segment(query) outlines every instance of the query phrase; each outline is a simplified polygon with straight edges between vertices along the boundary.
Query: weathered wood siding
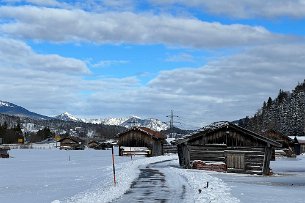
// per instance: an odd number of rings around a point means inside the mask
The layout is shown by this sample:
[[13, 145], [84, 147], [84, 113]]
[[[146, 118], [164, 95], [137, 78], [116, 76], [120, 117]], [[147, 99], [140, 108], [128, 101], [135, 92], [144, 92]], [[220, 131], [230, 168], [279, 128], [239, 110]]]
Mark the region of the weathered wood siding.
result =
[[214, 144], [226, 144], [227, 146], [236, 147], [240, 147], [253, 146], [253, 147], [257, 146], [257, 147], [261, 146], [261, 147], [265, 146], [265, 143], [258, 139], [253, 138], [248, 136], [245, 136], [243, 133], [237, 132], [232, 129], [224, 129], [219, 131], [208, 134], [209, 135], [199, 137], [198, 139], [191, 142], [191, 144], [195, 145]]
[[163, 154], [162, 142], [161, 140], [157, 140], [146, 134], [140, 131], [131, 131], [121, 135], [119, 138], [118, 144], [119, 146], [134, 147], [146, 147], [151, 150], [151, 155], [154, 156], [158, 156]]
[[224, 162], [227, 166], [227, 172], [257, 174], [269, 174], [270, 170], [269, 168], [272, 155], [273, 148], [269, 146], [266, 142], [258, 138], [250, 136], [241, 131], [237, 131], [231, 128], [224, 128], [202, 135], [198, 134], [197, 137], [184, 143], [178, 145], [178, 153], [180, 165], [186, 168], [190, 168], [193, 161], [200, 160], [207, 162]]
[[175, 153], [177, 153], [177, 146], [176, 145], [164, 144], [163, 145], [163, 150], [164, 154]]

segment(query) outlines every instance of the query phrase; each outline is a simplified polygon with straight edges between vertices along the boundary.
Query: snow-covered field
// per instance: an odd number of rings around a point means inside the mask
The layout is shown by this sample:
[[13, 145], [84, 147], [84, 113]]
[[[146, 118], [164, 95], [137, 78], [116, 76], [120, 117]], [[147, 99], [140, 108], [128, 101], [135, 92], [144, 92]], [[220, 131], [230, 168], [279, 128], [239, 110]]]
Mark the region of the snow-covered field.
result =
[[[55, 203], [62, 202], [110, 202], [122, 196], [129, 188], [131, 184], [137, 177], [139, 173], [139, 168], [152, 163], [166, 161], [160, 170], [165, 174], [166, 180], [169, 184], [179, 185], [179, 180], [186, 180], [188, 193], [185, 202], [288, 202], [288, 200], [295, 202], [304, 202], [303, 193], [305, 190], [305, 156], [300, 156], [296, 159], [282, 159], [272, 162], [273, 171], [278, 174], [272, 177], [265, 177], [229, 174], [192, 170], [179, 169], [178, 164], [177, 155], [163, 156], [150, 158], [140, 157], [135, 158], [115, 156], [117, 180], [117, 184], [114, 188], [113, 182], [112, 169], [111, 150], [101, 150], [63, 151], [56, 149], [41, 149], [15, 149], [10, 151], [10, 155], [14, 158], [4, 159], [0, 159], [0, 167], [1, 171], [0, 180], [0, 202], [11, 203], [23, 202], [26, 203], [51, 202]], [[209, 182], [209, 187], [205, 188], [207, 182]]]

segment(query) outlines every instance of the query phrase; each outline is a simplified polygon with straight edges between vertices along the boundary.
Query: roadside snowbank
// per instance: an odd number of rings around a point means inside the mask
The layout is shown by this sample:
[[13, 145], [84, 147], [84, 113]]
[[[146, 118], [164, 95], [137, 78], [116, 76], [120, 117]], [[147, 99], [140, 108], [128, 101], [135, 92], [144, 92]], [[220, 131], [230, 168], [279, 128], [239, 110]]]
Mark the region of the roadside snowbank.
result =
[[[209, 202], [226, 203], [230, 202], [231, 203], [235, 203], [240, 202], [238, 198], [233, 197], [230, 192], [231, 188], [220, 179], [209, 175], [204, 171], [202, 171], [187, 169], [172, 168], [171, 170], [175, 171], [175, 173], [179, 174], [187, 179], [187, 181], [193, 192], [194, 203], [195, 202]], [[207, 185], [208, 182], [208, 187]]]
[[[175, 167], [171, 166], [178, 166], [177, 155], [171, 155], [167, 156], [164, 156], [148, 158], [132, 161], [128, 163], [124, 163], [120, 166], [120, 170], [117, 171], [117, 178], [118, 182], [116, 186], [113, 185], [113, 182], [109, 181], [106, 185], [104, 184], [102, 188], [98, 188], [94, 191], [90, 191], [76, 195], [65, 201], [71, 203], [89, 203], [110, 202], [118, 198], [124, 194], [130, 187], [131, 183], [138, 177], [139, 173], [139, 166], [145, 166], [151, 163], [159, 162], [169, 160], [173, 160], [170, 162], [168, 162], [169, 167], [165, 169], [171, 172], [177, 174], [169, 177], [174, 178], [178, 176], [181, 176], [187, 179], [188, 185], [191, 189], [190, 190], [192, 193], [193, 200], [188, 199], [186, 202], [212, 202], [223, 203], [228, 202], [232, 203], [236, 202], [240, 202], [237, 198], [233, 197], [230, 193], [230, 187], [225, 184], [221, 179], [209, 175], [204, 171], [192, 170], [188, 170]], [[209, 183], [209, 187], [205, 188], [208, 181]], [[59, 201], [55, 201], [52, 203], [59, 203]]]
[[[151, 163], [168, 160], [175, 159], [177, 158], [176, 155], [169, 155], [171, 156], [166, 156], [154, 157], [142, 159], [135, 160], [119, 165], [116, 172], [116, 177], [117, 183], [115, 187], [112, 179], [107, 181], [107, 183], [103, 184], [100, 188], [96, 188], [94, 191], [90, 191], [78, 194], [66, 200], [67, 203], [102, 203], [109, 202], [120, 197], [122, 195], [129, 189], [131, 184], [138, 176], [140, 172], [138, 167], [142, 165], [147, 165]], [[60, 201], [56, 200], [52, 203], [57, 203]]]

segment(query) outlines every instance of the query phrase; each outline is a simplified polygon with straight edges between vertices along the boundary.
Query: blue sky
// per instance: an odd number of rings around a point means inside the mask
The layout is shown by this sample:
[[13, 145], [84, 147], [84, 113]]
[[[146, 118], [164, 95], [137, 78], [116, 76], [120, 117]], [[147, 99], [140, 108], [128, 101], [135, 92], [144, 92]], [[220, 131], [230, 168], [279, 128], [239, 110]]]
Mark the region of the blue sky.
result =
[[1, 100], [9, 101], [25, 107], [35, 112], [52, 116], [67, 111], [77, 116], [85, 118], [125, 117], [135, 115], [145, 118], [157, 118], [163, 121], [167, 121], [166, 115], [172, 110], [179, 115], [182, 128], [198, 128], [215, 121], [224, 120], [233, 120], [253, 115], [269, 96], [275, 97], [280, 89], [291, 90], [299, 82], [305, 80], [305, 46], [304, 42], [305, 30], [305, 0], [272, 0], [267, 2], [260, 0], [201, 1], [165, 0], [92, 0], [88, 1], [24, 0], [1, 0], [0, 6], [0, 84]]

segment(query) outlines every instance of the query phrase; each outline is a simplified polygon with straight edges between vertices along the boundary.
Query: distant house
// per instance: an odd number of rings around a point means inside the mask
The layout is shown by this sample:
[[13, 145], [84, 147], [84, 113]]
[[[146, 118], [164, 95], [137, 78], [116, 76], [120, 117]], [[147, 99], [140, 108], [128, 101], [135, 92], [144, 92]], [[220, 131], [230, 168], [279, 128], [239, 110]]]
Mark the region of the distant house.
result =
[[85, 147], [84, 142], [85, 144], [84, 140], [83, 140], [78, 137], [73, 136], [70, 136], [63, 138], [59, 140], [60, 144], [60, 149], [71, 150], [83, 150]]
[[93, 140], [89, 142], [88, 142], [87, 146], [89, 147], [87, 148], [98, 149], [100, 145], [100, 143], [98, 141], [94, 140]]
[[100, 149], [104, 150], [108, 148], [111, 148], [112, 146], [112, 144], [107, 142], [100, 142], [96, 140], [91, 140], [93, 141], [88, 142], [87, 146], [90, 148], [98, 150], [102, 150]]
[[269, 167], [273, 149], [275, 147], [280, 147], [281, 144], [271, 139], [267, 138], [228, 122], [218, 122], [210, 125], [184, 139], [177, 141], [177, 144], [179, 160], [180, 165], [186, 168], [198, 167], [201, 169], [230, 172], [235, 173], [241, 173], [267, 175], [271, 172]]
[[138, 148], [142, 151], [140, 152], [146, 151], [142, 149], [147, 147], [147, 155], [150, 156], [156, 156], [163, 155], [163, 143], [165, 142], [165, 138], [158, 132], [145, 127], [132, 127], [126, 131], [119, 134], [118, 133], [119, 139], [118, 144], [120, 148], [120, 153], [121, 157], [124, 153], [124, 149], [128, 149], [128, 147], [132, 148], [132, 152], [129, 153], [136, 153], [137, 148]]
[[0, 146], [0, 158], [9, 158], [9, 155], [8, 150], [10, 150], [10, 148], [6, 146]]
[[305, 153], [305, 136], [289, 136], [292, 140], [293, 138], [294, 144], [296, 155], [301, 155], [299, 154]]
[[[275, 130], [268, 130], [264, 132], [263, 131], [262, 135], [277, 142], [281, 144], [283, 146], [275, 148], [277, 151], [281, 151], [285, 154], [281, 154], [283, 155], [291, 157], [296, 155], [295, 148], [295, 144], [294, 140], [287, 136]], [[277, 152], [276, 153], [277, 155]]]

